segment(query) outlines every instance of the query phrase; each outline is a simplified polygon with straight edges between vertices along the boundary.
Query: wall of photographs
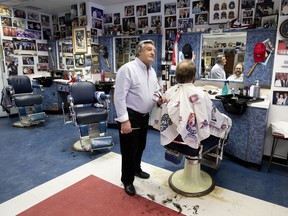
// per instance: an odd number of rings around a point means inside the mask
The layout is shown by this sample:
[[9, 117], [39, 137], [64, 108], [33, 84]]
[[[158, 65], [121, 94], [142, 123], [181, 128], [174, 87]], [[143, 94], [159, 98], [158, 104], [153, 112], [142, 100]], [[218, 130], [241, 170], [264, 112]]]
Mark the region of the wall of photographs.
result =
[[[8, 7], [0, 6], [0, 13], [2, 33], [1, 40], [3, 47], [6, 67], [8, 72], [8, 76], [12, 75], [21, 74], [34, 75], [32, 74], [48, 75], [49, 68], [53, 69], [74, 70], [83, 74], [84, 69], [90, 71], [89, 69], [93, 64], [96, 68], [100, 66], [99, 55], [98, 36], [102, 34], [102, 27], [103, 9], [89, 5], [89, 7], [84, 3], [71, 5], [71, 10], [66, 13], [59, 15], [49, 15], [36, 12], [16, 9]], [[82, 27], [86, 29], [85, 42], [87, 39], [87, 44], [85, 44], [85, 52], [74, 54], [72, 40], [72, 35], [74, 27]], [[47, 41], [52, 40], [57, 42], [57, 52], [54, 51], [53, 53], [59, 53], [59, 57], [50, 55], [52, 53], [49, 49]], [[87, 20], [87, 13], [91, 20]], [[86, 8], [90, 8], [88, 13]], [[58, 65], [52, 65], [56, 63]], [[88, 27], [88, 22], [90, 27]]]
[[[277, 105], [276, 108], [280, 109], [284, 106], [288, 107], [288, 59], [288, 37], [283, 37], [286, 35], [281, 35], [280, 30], [279, 28], [279, 32], [277, 38], [277, 49], [275, 55], [273, 79], [271, 87], [273, 91], [272, 98], [272, 103], [273, 105]], [[279, 20], [279, 21], [280, 26], [285, 20], [287, 23], [288, 15], [288, 2], [281, 1], [283, 2], [281, 9]]]
[[121, 5], [123, 9], [119, 11], [120, 5], [107, 7], [105, 10], [110, 12], [108, 14], [104, 13], [104, 34], [118, 34], [145, 33], [153, 32], [154, 33], [159, 33], [159, 28], [163, 38], [163, 46], [169, 54], [165, 56], [166, 60], [170, 61], [172, 57], [173, 44], [178, 31], [187, 32], [207, 32], [210, 28], [214, 29], [235, 27], [233, 28], [244, 27], [277, 28], [277, 15], [280, 4], [277, 0], [202, 0], [150, 1], [135, 1]]
[[[132, 1], [129, 3], [113, 6], [108, 6], [104, 8], [93, 3], [82, 3], [71, 5], [70, 11], [55, 15], [49, 15], [31, 11], [27, 11], [5, 7], [0, 8], [1, 23], [3, 32], [3, 39], [8, 40], [3, 47], [6, 51], [5, 58], [5, 62], [10, 71], [15, 69], [11, 62], [18, 65], [18, 71], [24, 73], [29, 66], [28, 73], [47, 71], [48, 66], [41, 57], [41, 64], [38, 58], [38, 51], [40, 56], [48, 56], [50, 52], [38, 50], [38, 43], [40, 47], [47, 39], [64, 40], [64, 50], [67, 45], [65, 41], [71, 39], [73, 27], [87, 27], [87, 43], [88, 49], [84, 56], [88, 60], [79, 63], [74, 60], [80, 56], [74, 56], [73, 52], [63, 52], [60, 57], [58, 67], [61, 69], [85, 68], [90, 67], [90, 64], [100, 66], [98, 50], [98, 36], [109, 35], [121, 35], [145, 33], [161, 33], [163, 36], [163, 47], [166, 52], [161, 53], [169, 62], [172, 57], [173, 44], [178, 31], [187, 32], [205, 32], [212, 28], [227, 28], [229, 24], [233, 24], [234, 18], [238, 18], [237, 22], [242, 25], [255, 25], [256, 27], [277, 28], [277, 12], [280, 5], [280, 1], [270, 0], [200, 0], [152, 1], [146, 0], [144, 1]], [[12, 38], [21, 38], [23, 47], [33, 47], [36, 54], [31, 54], [35, 63], [34, 72], [30, 72], [32, 66], [26, 65], [22, 58], [22, 54], [16, 50], [14, 54], [14, 47], [20, 42]], [[59, 46], [62, 52], [62, 41]], [[104, 12], [109, 10], [109, 14]]]
[[2, 43], [4, 54], [6, 68], [7, 66], [8, 75], [25, 74], [29, 75], [38, 72], [47, 72], [49, 67], [48, 62], [48, 51], [47, 40], [51, 38], [52, 33], [51, 28], [51, 15], [43, 14], [37, 12], [27, 11], [0, 6], [0, 10], [2, 34]]

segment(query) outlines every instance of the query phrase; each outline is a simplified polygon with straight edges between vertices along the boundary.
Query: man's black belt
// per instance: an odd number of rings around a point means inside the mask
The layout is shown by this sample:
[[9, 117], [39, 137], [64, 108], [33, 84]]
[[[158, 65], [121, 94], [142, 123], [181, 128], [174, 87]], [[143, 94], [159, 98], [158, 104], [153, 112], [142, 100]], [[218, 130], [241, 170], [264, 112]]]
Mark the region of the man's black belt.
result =
[[129, 108], [127, 108], [128, 113], [132, 115], [134, 115], [140, 117], [145, 117], [149, 115], [149, 113], [141, 113], [136, 111]]

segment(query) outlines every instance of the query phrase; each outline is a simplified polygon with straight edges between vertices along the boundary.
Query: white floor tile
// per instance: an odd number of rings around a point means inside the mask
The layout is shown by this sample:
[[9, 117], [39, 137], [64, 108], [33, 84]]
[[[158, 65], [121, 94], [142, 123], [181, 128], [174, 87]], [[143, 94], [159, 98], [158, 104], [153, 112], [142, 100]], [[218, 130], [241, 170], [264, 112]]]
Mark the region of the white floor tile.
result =
[[[284, 207], [260, 200], [222, 188], [216, 186], [215, 190], [205, 196], [197, 198], [186, 197], [178, 195], [169, 188], [168, 183], [168, 179], [172, 172], [151, 165], [146, 163], [142, 164], [143, 169], [151, 175], [150, 179], [145, 180], [136, 178], [134, 184], [138, 195], [154, 201], [169, 208], [179, 211], [175, 205], [180, 205], [183, 214], [191, 216], [193, 215], [202, 216], [232, 216], [284, 216], [288, 215], [288, 209]], [[123, 186], [120, 180], [121, 162], [121, 155], [112, 152], [81, 166], [50, 181], [1, 204], [0, 209], [1, 215], [10, 216], [15, 215], [40, 202], [54, 194], [64, 189], [90, 175], [94, 175], [121, 187]]]

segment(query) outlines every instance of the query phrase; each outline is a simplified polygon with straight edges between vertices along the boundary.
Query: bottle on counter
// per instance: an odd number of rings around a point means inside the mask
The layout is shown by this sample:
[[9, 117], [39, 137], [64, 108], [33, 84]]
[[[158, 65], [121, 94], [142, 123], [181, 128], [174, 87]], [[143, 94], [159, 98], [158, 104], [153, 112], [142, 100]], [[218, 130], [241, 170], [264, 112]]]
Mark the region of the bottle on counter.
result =
[[260, 96], [260, 92], [261, 86], [260, 88], [259, 80], [256, 80], [256, 85], [254, 87], [253, 97], [259, 98]]
[[103, 69], [101, 71], [101, 82], [105, 82], [105, 73]]
[[167, 91], [167, 81], [165, 81], [162, 88], [163, 94]]
[[226, 83], [225, 81], [222, 89], [222, 95], [227, 95], [228, 93], [227, 81]]

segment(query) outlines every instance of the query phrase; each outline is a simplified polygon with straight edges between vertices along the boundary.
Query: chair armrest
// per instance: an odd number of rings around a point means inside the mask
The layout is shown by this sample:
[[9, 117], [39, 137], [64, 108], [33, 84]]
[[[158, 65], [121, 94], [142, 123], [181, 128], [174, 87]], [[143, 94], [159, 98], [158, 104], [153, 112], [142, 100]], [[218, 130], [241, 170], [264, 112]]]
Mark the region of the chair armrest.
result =
[[40, 89], [43, 93], [44, 91], [43, 85], [37, 84], [33, 84], [31, 85], [33, 89], [35, 88], [36, 89]]
[[12, 96], [15, 94], [15, 91], [13, 86], [11, 85], [7, 85], [5, 88], [7, 95]]
[[73, 104], [74, 103], [74, 99], [72, 95], [70, 93], [67, 97], [67, 101], [71, 106], [71, 102]]

